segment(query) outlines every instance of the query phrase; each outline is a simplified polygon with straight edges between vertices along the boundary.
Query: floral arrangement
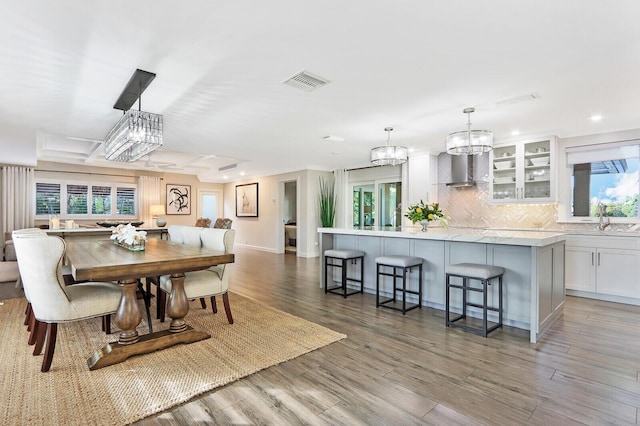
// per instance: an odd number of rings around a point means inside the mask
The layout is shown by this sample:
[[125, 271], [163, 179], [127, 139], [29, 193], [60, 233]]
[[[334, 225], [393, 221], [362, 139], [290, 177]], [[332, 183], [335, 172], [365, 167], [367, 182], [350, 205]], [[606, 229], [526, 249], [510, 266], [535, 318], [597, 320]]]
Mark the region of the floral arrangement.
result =
[[418, 204], [409, 206], [408, 210], [404, 216], [411, 220], [413, 224], [424, 220], [429, 221], [437, 221], [447, 227], [450, 217], [445, 215], [440, 208], [438, 203], [426, 204], [421, 200]]
[[121, 224], [119, 225], [112, 230], [112, 234], [110, 238], [118, 244], [126, 246], [144, 246], [144, 241], [146, 241], [146, 231], [137, 231], [135, 227], [129, 223], [125, 225]]

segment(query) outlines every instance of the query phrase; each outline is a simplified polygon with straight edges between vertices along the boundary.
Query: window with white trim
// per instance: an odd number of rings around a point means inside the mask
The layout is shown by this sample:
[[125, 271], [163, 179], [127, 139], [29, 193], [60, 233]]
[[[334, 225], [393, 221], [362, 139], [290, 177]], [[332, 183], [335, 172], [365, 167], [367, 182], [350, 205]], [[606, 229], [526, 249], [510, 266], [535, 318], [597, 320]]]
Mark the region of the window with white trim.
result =
[[59, 215], [63, 218], [68, 217], [77, 219], [106, 218], [110, 217], [123, 219], [136, 218], [137, 200], [137, 188], [136, 184], [102, 182], [93, 184], [68, 181], [59, 181], [47, 179], [36, 180], [35, 187], [35, 212], [36, 218], [43, 218], [52, 215]]

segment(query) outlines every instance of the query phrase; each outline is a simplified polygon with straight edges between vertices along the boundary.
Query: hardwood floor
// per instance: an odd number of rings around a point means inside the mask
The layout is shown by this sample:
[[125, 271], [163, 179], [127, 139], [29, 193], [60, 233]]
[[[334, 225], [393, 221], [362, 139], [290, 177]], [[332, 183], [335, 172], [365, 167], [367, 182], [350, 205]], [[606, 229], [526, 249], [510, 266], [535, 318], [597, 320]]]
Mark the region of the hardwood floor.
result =
[[486, 339], [464, 331], [445, 328], [443, 311], [424, 308], [402, 315], [397, 312], [375, 308], [375, 295], [353, 295], [346, 299], [332, 294], [325, 295], [319, 284], [319, 260], [238, 249], [230, 287], [232, 291], [346, 334], [348, 338], [295, 359], [254, 374], [159, 415], [142, 420], [139, 425], [237, 424], [388, 425], [430, 424], [453, 425], [491, 424], [504, 425], [638, 424], [640, 420], [640, 307], [568, 297], [564, 315], [538, 344], [529, 344], [527, 331], [507, 327], [495, 331]]

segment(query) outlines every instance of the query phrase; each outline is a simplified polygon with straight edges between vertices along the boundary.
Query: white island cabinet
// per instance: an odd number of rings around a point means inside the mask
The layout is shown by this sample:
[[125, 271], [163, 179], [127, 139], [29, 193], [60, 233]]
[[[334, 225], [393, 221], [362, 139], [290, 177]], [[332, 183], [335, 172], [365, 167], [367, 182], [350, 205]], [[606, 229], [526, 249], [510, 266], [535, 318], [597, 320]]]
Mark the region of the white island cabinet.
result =
[[[530, 331], [530, 341], [535, 343], [546, 330], [562, 315], [565, 297], [564, 276], [564, 234], [558, 233], [531, 231], [500, 231], [458, 228], [431, 228], [425, 233], [409, 227], [407, 231], [361, 230], [320, 228], [321, 260], [324, 264], [323, 252], [328, 249], [357, 249], [365, 252], [364, 262], [365, 292], [375, 294], [376, 282], [375, 258], [384, 255], [400, 255], [423, 257], [423, 296], [422, 305], [444, 310], [445, 304], [445, 273], [447, 265], [469, 262], [505, 267], [503, 297], [503, 307], [504, 324]], [[497, 289], [491, 286], [490, 301], [497, 305]], [[452, 307], [461, 306], [460, 296], [452, 294]], [[409, 287], [418, 285], [416, 274], [409, 274]], [[324, 268], [321, 267], [320, 285], [324, 286]], [[341, 279], [337, 274], [328, 278], [336, 283]], [[491, 312], [488, 319], [496, 321], [498, 315]], [[469, 314], [479, 317], [481, 312], [477, 310]], [[416, 295], [410, 301], [416, 303]], [[349, 274], [356, 272], [349, 269]], [[384, 287], [390, 289], [390, 284]]]

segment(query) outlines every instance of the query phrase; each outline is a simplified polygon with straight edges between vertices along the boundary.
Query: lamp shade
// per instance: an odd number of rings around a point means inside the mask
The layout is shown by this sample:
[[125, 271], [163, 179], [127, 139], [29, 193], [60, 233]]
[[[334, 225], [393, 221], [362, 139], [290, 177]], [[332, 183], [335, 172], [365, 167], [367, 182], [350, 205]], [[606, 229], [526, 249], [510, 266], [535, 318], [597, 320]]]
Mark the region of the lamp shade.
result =
[[150, 210], [150, 215], [154, 216], [165, 215], [165, 206], [163, 205], [151, 205]]
[[471, 130], [470, 114], [474, 112], [476, 108], [470, 107], [464, 109], [463, 113], [467, 114], [467, 130], [451, 133], [446, 138], [446, 150], [448, 154], [455, 155], [480, 155], [493, 149], [493, 132], [485, 130]]

